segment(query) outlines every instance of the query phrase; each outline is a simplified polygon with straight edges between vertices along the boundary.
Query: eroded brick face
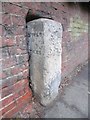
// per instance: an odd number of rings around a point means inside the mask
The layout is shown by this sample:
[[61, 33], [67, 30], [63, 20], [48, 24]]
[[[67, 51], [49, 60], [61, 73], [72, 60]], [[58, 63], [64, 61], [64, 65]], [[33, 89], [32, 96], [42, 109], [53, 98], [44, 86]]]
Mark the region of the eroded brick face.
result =
[[[87, 35], [88, 35], [87, 27], [88, 19], [88, 14], [87, 10], [80, 6], [80, 4], [76, 5], [73, 2], [72, 4], [66, 3], [57, 3], [53, 2], [51, 3], [47, 2], [43, 3], [33, 3], [25, 2], [19, 3], [15, 2], [9, 3], [2, 2], [0, 5], [2, 4], [2, 10], [0, 13], [0, 20], [2, 17], [2, 25], [0, 25], [0, 52], [2, 52], [2, 57], [0, 54], [0, 62], [2, 62], [2, 72], [0, 74], [0, 81], [3, 81], [2, 82], [2, 88], [0, 87], [2, 94], [1, 98], [2, 96], [1, 102], [2, 100], [2, 106], [0, 109], [3, 113], [4, 118], [5, 117], [10, 117], [14, 115], [14, 113], [19, 111], [19, 108], [31, 100], [31, 91], [28, 84], [29, 67], [28, 60], [27, 42], [26, 35], [26, 15], [29, 22], [29, 15], [28, 10], [30, 9], [33, 14], [38, 14], [45, 17], [51, 17], [52, 19], [61, 23], [63, 27], [62, 49], [62, 79], [66, 76], [72, 71], [80, 64], [86, 61], [87, 59], [88, 39]], [[7, 105], [5, 101], [6, 100], [7, 102], [7, 98], [8, 100]], [[75, 31], [72, 30], [75, 29]], [[84, 30], [82, 29], [85, 28]], [[0, 83], [1, 86], [1, 82]]]

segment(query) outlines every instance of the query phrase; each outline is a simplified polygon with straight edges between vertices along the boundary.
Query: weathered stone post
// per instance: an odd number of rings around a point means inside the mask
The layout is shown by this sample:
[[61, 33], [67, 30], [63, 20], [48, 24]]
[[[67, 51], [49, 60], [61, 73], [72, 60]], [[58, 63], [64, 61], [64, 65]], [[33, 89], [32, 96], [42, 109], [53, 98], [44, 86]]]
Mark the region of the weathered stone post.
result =
[[60, 23], [52, 20], [48, 19], [41, 18], [41, 19], [34, 20], [27, 23], [27, 29], [29, 36], [29, 49], [31, 57], [30, 60], [30, 75], [33, 88], [34, 92], [34, 93], [39, 99], [41, 103], [42, 104], [46, 106], [47, 105], [54, 100], [58, 93], [58, 88], [60, 84], [61, 80], [61, 60], [62, 46], [61, 48], [62, 40], [62, 27]]

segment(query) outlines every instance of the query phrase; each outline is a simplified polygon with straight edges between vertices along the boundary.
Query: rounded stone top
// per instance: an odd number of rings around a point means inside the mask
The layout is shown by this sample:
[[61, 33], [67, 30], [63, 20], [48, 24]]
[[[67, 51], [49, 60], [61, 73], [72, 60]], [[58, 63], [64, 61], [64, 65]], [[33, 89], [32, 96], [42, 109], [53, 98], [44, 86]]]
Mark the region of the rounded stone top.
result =
[[27, 25], [38, 22], [44, 22], [55, 23], [61, 25], [61, 23], [57, 21], [47, 18], [38, 18], [40, 19], [36, 19], [31, 21], [27, 23]]

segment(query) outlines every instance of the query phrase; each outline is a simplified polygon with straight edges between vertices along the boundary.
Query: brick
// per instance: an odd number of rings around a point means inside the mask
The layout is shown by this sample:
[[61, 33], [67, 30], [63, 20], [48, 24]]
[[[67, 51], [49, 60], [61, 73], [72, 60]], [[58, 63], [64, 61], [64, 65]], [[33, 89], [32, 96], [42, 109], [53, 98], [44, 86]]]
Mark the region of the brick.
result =
[[25, 94], [17, 100], [17, 104], [15, 108], [14, 109], [10, 109], [12, 110], [8, 112], [3, 115], [4, 118], [8, 118], [6, 117], [10, 118], [11, 117], [22, 108], [24, 104], [26, 104], [29, 100], [30, 102], [31, 97], [31, 93], [29, 92], [28, 92]]
[[21, 36], [16, 36], [16, 43], [18, 47], [20, 44], [21, 43], [23, 43], [21, 42], [25, 40], [25, 36], [23, 35]]
[[3, 12], [2, 17], [2, 23], [5, 24], [10, 25], [11, 23], [11, 16], [8, 14], [4, 14]]
[[28, 61], [29, 57], [28, 59], [29, 55], [27, 54], [22, 55], [24, 56], [24, 61]]
[[2, 78], [2, 73], [0, 73], [0, 81]]
[[10, 37], [14, 35], [14, 28], [15, 30], [14, 26], [10, 25], [4, 25], [2, 28], [2, 36], [6, 37]]
[[25, 19], [24, 18], [20, 16], [16, 16], [12, 15], [12, 24], [16, 26], [20, 25], [23, 26], [25, 25]]
[[2, 2], [0, 2], [0, 12], [2, 12]]
[[13, 108], [17, 106], [16, 105], [15, 102], [12, 102], [11, 104], [1, 110], [3, 116], [3, 114], [4, 114]]
[[0, 47], [2, 47], [2, 37], [0, 35]]
[[[8, 87], [14, 84], [16, 84], [14, 83], [18, 81], [21, 80], [21, 79], [18, 79], [18, 76], [15, 76], [7, 78], [2, 81], [2, 87], [0, 89], [3, 89]], [[22, 76], [20, 77], [22, 78]], [[8, 82], [7, 83], [7, 81], [8, 81]]]
[[[12, 76], [14, 77], [5, 78], [7, 79], [2, 80], [2, 87], [1, 85], [0, 89], [3, 89], [7, 87], [12, 85], [13, 84], [17, 81], [17, 76]], [[7, 83], [7, 81], [8, 81], [8, 82]]]
[[18, 82], [13, 86], [15, 91], [21, 88], [18, 87], [22, 86], [22, 88], [26, 86], [27, 83], [28, 85], [28, 81], [29, 80], [25, 79], [23, 80], [22, 80]]
[[2, 37], [2, 47], [6, 47], [5, 46], [9, 47], [10, 46], [14, 46], [16, 44], [15, 39], [14, 37]]
[[[21, 81], [9, 87], [5, 88], [1, 90], [0, 91], [1, 93], [2, 91], [2, 94], [1, 98], [3, 98], [2, 103], [2, 105], [3, 107], [7, 105], [18, 98], [24, 94], [28, 91], [31, 91], [29, 89], [29, 85], [27, 84], [29, 84], [27, 80], [21, 80]], [[19, 87], [22, 86], [21, 88]]]
[[2, 58], [10, 57], [9, 56], [9, 51], [8, 47], [4, 47], [0, 49], [1, 51], [2, 49]]
[[[27, 50], [23, 50], [19, 48], [20, 47], [15, 45], [13, 46], [8, 46], [4, 47], [0, 50], [2, 50], [2, 57], [4, 58], [17, 55], [18, 56], [27, 56], [24, 54], [27, 54]], [[21, 60], [21, 57], [17, 57], [17, 59], [20, 58]], [[25, 59], [26, 59], [26, 58], [25, 57]], [[24, 62], [24, 59], [23, 60]]]
[[28, 54], [25, 54], [16, 56], [17, 58], [17, 63], [20, 64], [21, 64], [28, 61]]
[[19, 65], [20, 64], [24, 62], [24, 56], [22, 55], [16, 56], [17, 57], [17, 61]]
[[42, 3], [44, 2], [40, 3], [41, 5], [41, 10], [46, 11], [50, 11], [51, 12], [52, 11], [51, 4], [53, 3], [49, 2]]
[[[11, 87], [7, 87], [0, 90], [2, 92], [1, 97], [2, 98], [3, 98], [13, 93], [13, 88]], [[7, 105], [7, 102], [6, 103]]]
[[21, 71], [19, 69], [21, 68], [18, 68], [16, 65], [14, 68], [11, 68], [11, 73], [12, 75], [19, 74], [17, 73]]
[[0, 12], [0, 25], [2, 25], [2, 12]]
[[[28, 9], [26, 9], [21, 6], [15, 5], [17, 4], [9, 3], [4, 3], [2, 5], [3, 7], [3, 11], [6, 13], [10, 13], [14, 15], [21, 16], [25, 17], [26, 13], [27, 15]], [[14, 8], [14, 9], [13, 10], [13, 8]]]
[[28, 2], [25, 2], [24, 5], [25, 6], [31, 9], [36, 7], [34, 7], [35, 5], [35, 3], [30, 2], [28, 5]]
[[26, 100], [31, 97], [31, 92], [29, 90], [26, 94], [19, 98], [16, 102], [17, 104], [22, 103]]
[[25, 35], [27, 33], [24, 31], [24, 27], [22, 26], [15, 26], [14, 30], [13, 31], [14, 35]]
[[25, 6], [30, 8], [32, 5], [32, 3], [28, 4], [28, 2], [25, 2], [24, 5]]
[[8, 77], [11, 76], [11, 69], [6, 70], [8, 69], [2, 69], [2, 73], [3, 73], [6, 79]]
[[[3, 115], [3, 118], [6, 118], [4, 119], [8, 118], [12, 118], [14, 114], [15, 114], [20, 110], [22, 109], [23, 105], [21, 102], [18, 106], [17, 108], [17, 106], [13, 108]], [[26, 100], [25, 104], [27, 102]]]
[[[2, 36], [2, 25], [0, 25], [0, 36]], [[1, 37], [0, 39], [0, 44], [1, 42]], [[1, 48], [1, 43], [0, 46]]]
[[16, 46], [10, 46], [9, 48], [8, 46], [9, 56], [13, 56], [17, 54], [17, 50]]
[[[18, 55], [15, 56], [13, 52], [14, 52], [14, 51], [10, 53], [7, 52], [9, 51], [8, 48], [2, 50], [4, 51], [2, 56], [3, 58], [2, 63], [2, 67], [3, 69], [11, 67], [17, 64], [23, 64], [21, 63], [25, 64], [26, 61], [27, 63], [28, 59], [28, 54]], [[14, 55], [12, 56], [8, 55], [10, 54]], [[8, 58], [8, 56], [9, 56], [9, 57]]]
[[[6, 98], [2, 100], [2, 108], [3, 108], [14, 101], [14, 95], [12, 94], [8, 94], [10, 95], [4, 97]], [[0, 109], [1, 109], [1, 108], [0, 107]]]
[[3, 3], [2, 6], [4, 9], [3, 9], [5, 13], [6, 13], [19, 14], [20, 16], [21, 10], [22, 8], [18, 6], [14, 5], [10, 3]]
[[29, 76], [29, 70], [27, 69], [23, 71], [23, 78], [25, 78]]
[[2, 64], [2, 49], [0, 47], [0, 61]]
[[[25, 94], [28, 90], [29, 91], [31, 95], [32, 93], [32, 92], [29, 86], [30, 85], [25, 86], [24, 91]], [[21, 92], [21, 91], [20, 90], [20, 92]]]
[[[7, 104], [6, 104], [7, 106], [6, 106], [2, 108], [2, 115], [8, 112], [8, 111], [11, 110], [12, 108], [17, 107], [18, 108], [18, 106], [20, 103], [24, 103], [26, 99], [26, 100], [31, 97], [31, 94], [29, 90], [28, 92], [21, 96], [18, 96], [18, 98], [15, 98], [15, 100], [13, 98], [11, 102], [10, 101], [8, 102], [8, 100], [7, 100]], [[9, 100], [12, 98], [10, 97]], [[2, 103], [2, 106], [3, 106], [3, 103]], [[5, 101], [4, 102], [5, 103]], [[19, 102], [20, 101], [20, 102]], [[10, 102], [10, 103], [9, 102]]]
[[[17, 47], [17, 55], [26, 54], [27, 54], [27, 50], [25, 49], [21, 49], [18, 45]], [[23, 46], [22, 45], [22, 47], [23, 47]]]
[[[21, 89], [19, 88], [18, 90], [14, 89], [13, 91], [13, 88], [10, 88], [8, 91], [10, 90], [9, 95], [5, 96], [6, 97], [3, 101], [2, 99], [2, 107], [4, 107], [11, 103], [12, 101], [16, 101], [16, 99], [18, 99], [21, 95], [22, 97], [24, 93], [25, 94], [28, 90], [29, 92], [29, 88], [27, 84], [26, 84], [24, 85], [23, 85]], [[11, 96], [9, 98], [8, 96], [11, 94]], [[20, 87], [20, 86], [19, 85], [19, 87]], [[14, 91], [15, 90], [17, 91]], [[2, 94], [3, 94], [3, 93], [2, 92]], [[3, 95], [3, 97], [4, 97], [4, 96]]]
[[18, 0], [14, 2], [13, 0], [13, 4], [20, 6], [23, 6], [24, 3], [22, 2], [18, 2]]
[[17, 64], [17, 61], [16, 56], [9, 56], [9, 57], [2, 60], [2, 67], [3, 69], [11, 67]]
[[22, 72], [18, 75], [17, 76], [17, 81], [23, 79], [27, 79], [27, 76], [22, 75], [25, 73], [23, 72]]
[[16, 36], [16, 40], [17, 48], [21, 50], [27, 50], [27, 43], [26, 38], [23, 34], [22, 36]]
[[[26, 79], [28, 77], [26, 76], [30, 74], [26, 71], [28, 71], [27, 67], [23, 69], [25, 70], [22, 72], [18, 72], [18, 74], [10, 76], [6, 78], [2, 81], [2, 88], [8, 87], [9, 86], [13, 84], [16, 84], [14, 83], [23, 79]], [[24, 74], [25, 72], [25, 76]], [[26, 75], [26, 73], [27, 73], [27, 74]], [[7, 83], [7, 81], [8, 81], [8, 82]]]
[[53, 9], [57, 11], [58, 9], [61, 13], [62, 10], [66, 10], [67, 11], [65, 7], [66, 6], [61, 5], [63, 4], [59, 4], [56, 2], [57, 3], [52, 2], [51, 6]]
[[28, 63], [23, 64], [17, 65], [15, 67], [11, 68], [11, 74], [14, 75], [20, 73], [18, 72], [22, 72], [27, 69], [28, 69]]

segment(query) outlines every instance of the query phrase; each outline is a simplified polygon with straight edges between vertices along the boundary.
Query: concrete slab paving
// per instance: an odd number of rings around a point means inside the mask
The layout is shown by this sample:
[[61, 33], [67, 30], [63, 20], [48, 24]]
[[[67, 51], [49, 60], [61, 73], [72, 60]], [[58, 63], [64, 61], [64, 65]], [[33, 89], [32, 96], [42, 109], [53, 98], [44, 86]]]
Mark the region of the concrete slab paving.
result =
[[77, 76], [73, 77], [72, 84], [71, 84], [66, 87], [65, 88], [62, 95], [61, 94], [57, 97], [59, 98], [55, 104], [50, 108], [47, 108], [45, 111], [44, 119], [45, 118], [88, 118], [88, 65], [86, 65], [86, 67], [85, 65], [81, 71]]

